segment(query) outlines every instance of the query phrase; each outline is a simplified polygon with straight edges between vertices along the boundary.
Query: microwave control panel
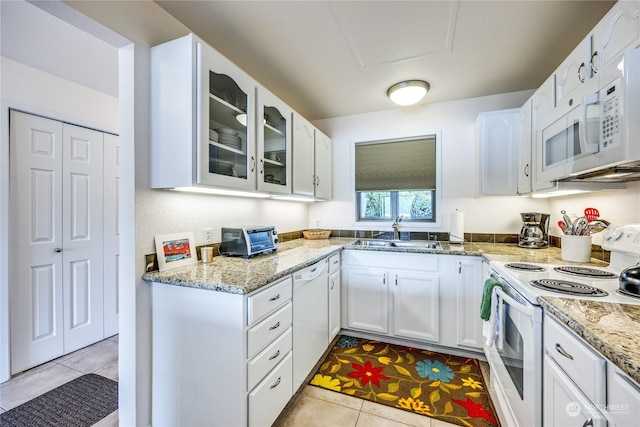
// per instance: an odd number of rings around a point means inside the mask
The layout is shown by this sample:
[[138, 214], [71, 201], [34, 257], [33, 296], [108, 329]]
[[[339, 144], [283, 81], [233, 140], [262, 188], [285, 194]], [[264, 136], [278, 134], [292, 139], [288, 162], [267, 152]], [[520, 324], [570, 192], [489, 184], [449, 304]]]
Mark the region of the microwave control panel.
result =
[[616, 146], [620, 144], [620, 120], [622, 104], [621, 95], [621, 85], [620, 79], [617, 79], [609, 85], [603, 88], [599, 93], [602, 98], [601, 133], [601, 149]]

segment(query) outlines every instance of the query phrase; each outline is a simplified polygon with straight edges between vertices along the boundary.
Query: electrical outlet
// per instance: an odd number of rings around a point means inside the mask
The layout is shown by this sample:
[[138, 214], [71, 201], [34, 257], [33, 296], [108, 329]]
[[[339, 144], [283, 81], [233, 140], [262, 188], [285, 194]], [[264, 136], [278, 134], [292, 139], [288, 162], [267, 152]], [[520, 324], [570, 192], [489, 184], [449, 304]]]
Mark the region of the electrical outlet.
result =
[[206, 228], [202, 231], [204, 231], [204, 243], [207, 244], [211, 244], [212, 242], [212, 229], [210, 228]]

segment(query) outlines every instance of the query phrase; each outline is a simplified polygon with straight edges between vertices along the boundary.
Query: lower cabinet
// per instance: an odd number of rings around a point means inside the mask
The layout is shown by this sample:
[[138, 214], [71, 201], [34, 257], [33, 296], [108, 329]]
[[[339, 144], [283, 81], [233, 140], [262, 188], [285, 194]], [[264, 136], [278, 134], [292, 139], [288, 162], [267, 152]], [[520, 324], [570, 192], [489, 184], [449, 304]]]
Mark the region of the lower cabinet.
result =
[[157, 426], [271, 426], [293, 394], [292, 336], [292, 280], [290, 276], [252, 294], [242, 295], [156, 283], [152, 283], [153, 324], [152, 341], [152, 425]]
[[423, 254], [345, 250], [343, 254], [343, 328], [437, 344], [444, 346], [477, 351], [482, 349], [482, 322], [480, 318], [480, 308], [483, 286], [483, 262], [481, 257], [429, 254]]
[[440, 283], [438, 271], [438, 255], [384, 252], [344, 251], [345, 298], [346, 328], [365, 331], [381, 334], [432, 342], [438, 342], [440, 334], [439, 318], [439, 305]]
[[329, 258], [328, 300], [328, 321], [329, 331], [328, 342], [330, 343], [338, 334], [341, 328], [341, 273], [340, 269], [341, 265], [340, 258], [340, 254], [335, 254]]

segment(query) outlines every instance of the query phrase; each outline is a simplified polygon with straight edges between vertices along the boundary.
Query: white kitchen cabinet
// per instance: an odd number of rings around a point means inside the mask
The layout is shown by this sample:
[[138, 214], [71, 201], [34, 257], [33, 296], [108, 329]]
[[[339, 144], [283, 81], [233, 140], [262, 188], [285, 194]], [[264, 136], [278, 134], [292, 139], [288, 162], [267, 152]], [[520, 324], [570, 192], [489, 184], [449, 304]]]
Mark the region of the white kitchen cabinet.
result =
[[476, 130], [480, 153], [480, 194], [485, 195], [516, 195], [517, 191], [519, 130], [518, 109], [512, 109], [479, 113], [476, 122]]
[[[288, 195], [295, 191], [299, 194], [324, 200], [331, 198], [331, 164], [330, 141], [289, 107], [238, 67], [191, 33], [181, 38], [151, 48], [151, 188], [208, 187]], [[318, 167], [319, 180], [315, 180], [316, 163]], [[298, 141], [294, 150], [293, 145], [294, 138]], [[329, 156], [329, 165], [323, 160]]]
[[518, 194], [529, 194], [532, 190], [532, 167], [531, 169], [532, 154], [532, 98], [529, 98], [518, 111], [519, 132], [518, 167], [517, 190]]
[[481, 349], [483, 344], [482, 331], [482, 321], [480, 317], [480, 307], [482, 298], [483, 286], [483, 262], [481, 258], [477, 257], [455, 257], [456, 291], [456, 303], [457, 307], [455, 316], [457, 331], [457, 345], [460, 347], [466, 347], [476, 349]]
[[[151, 138], [152, 142], [151, 159], [151, 188], [166, 188], [200, 186], [211, 186], [250, 190], [254, 189], [256, 164], [255, 151], [256, 138], [255, 123], [255, 100], [256, 84], [249, 76], [206, 44], [192, 34], [151, 48]], [[240, 123], [237, 117], [246, 113], [246, 126]]]
[[[592, 32], [592, 42], [594, 55], [593, 64], [595, 71], [600, 70], [607, 65], [618, 58], [626, 50], [638, 47], [640, 44], [640, 1], [620, 1], [614, 4], [612, 8], [596, 26]], [[606, 82], [601, 82], [601, 84], [606, 84]]]
[[567, 376], [552, 358], [545, 354], [543, 365], [544, 369], [543, 384], [543, 426], [580, 426], [605, 427], [607, 423], [605, 418]]
[[326, 135], [317, 129], [315, 129], [315, 142], [314, 146], [315, 152], [315, 164], [314, 162], [315, 172], [314, 182], [315, 190], [315, 198], [318, 200], [329, 200], [332, 198], [333, 168], [333, 144], [331, 139]]
[[594, 426], [606, 426], [606, 420], [597, 408], [604, 408], [606, 404], [606, 363], [605, 359], [594, 351], [590, 347], [562, 325], [547, 315], [543, 320], [544, 339], [543, 337], [544, 359], [543, 368], [544, 372], [543, 391], [543, 417], [544, 425], [582, 425], [590, 419]]
[[440, 318], [439, 309], [440, 283], [438, 273], [438, 255], [356, 251], [344, 251], [345, 312], [347, 320], [345, 326], [350, 329], [372, 332], [396, 337], [416, 339], [428, 342], [438, 342], [440, 335]]
[[328, 342], [331, 342], [339, 332], [341, 328], [341, 269], [340, 254], [335, 254], [329, 258], [328, 300], [328, 323], [329, 329]]
[[575, 102], [572, 98], [575, 92], [580, 89], [584, 83], [592, 77], [592, 70], [590, 65], [592, 52], [592, 43], [591, 36], [587, 36], [568, 56], [555, 71], [555, 84], [556, 106], [566, 104], [571, 105]]
[[152, 343], [152, 425], [169, 425], [256, 426], [271, 425], [293, 394], [292, 347], [292, 279], [288, 277], [272, 285], [268, 285], [249, 295], [243, 295], [156, 283], [152, 283], [153, 324]]
[[301, 196], [314, 197], [319, 200], [329, 200], [332, 196], [332, 140], [314, 127], [311, 123], [298, 114], [293, 112], [293, 194]]
[[272, 193], [291, 194], [292, 138], [291, 124], [292, 118], [292, 110], [285, 104], [264, 88], [258, 87], [257, 96], [258, 111], [263, 113], [258, 116], [257, 136], [258, 144], [257, 159], [258, 157], [257, 190]]
[[620, 427], [637, 425], [640, 418], [640, 385], [608, 360], [607, 365], [607, 402], [605, 415], [609, 420], [611, 425]]
[[345, 271], [346, 303], [346, 324], [347, 328], [372, 332], [387, 335], [389, 331], [389, 314], [387, 283], [387, 270], [372, 268], [348, 267]]
[[432, 342], [438, 342], [440, 338], [440, 313], [439, 309], [440, 305], [439, 294], [440, 283], [438, 273], [432, 274], [419, 271], [413, 271], [391, 270], [390, 275], [391, 282], [389, 285], [393, 294], [393, 336]]
[[555, 184], [540, 177], [541, 165], [543, 152], [542, 147], [542, 129], [551, 124], [552, 118], [552, 112], [556, 105], [555, 100], [555, 76], [553, 73], [534, 93], [532, 97], [532, 112], [531, 116], [532, 136], [531, 169], [532, 168], [532, 191], [553, 187]]

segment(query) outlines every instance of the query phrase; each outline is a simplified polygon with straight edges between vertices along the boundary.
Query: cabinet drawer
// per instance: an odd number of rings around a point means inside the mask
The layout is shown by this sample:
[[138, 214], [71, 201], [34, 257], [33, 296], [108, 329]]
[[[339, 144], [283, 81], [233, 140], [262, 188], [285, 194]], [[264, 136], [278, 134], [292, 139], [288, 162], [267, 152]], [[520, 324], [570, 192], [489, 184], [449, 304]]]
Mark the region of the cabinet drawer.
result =
[[248, 317], [247, 324], [250, 326], [278, 308], [287, 303], [292, 298], [292, 280], [290, 276], [284, 280], [271, 286], [266, 289], [248, 297]]
[[329, 258], [329, 274], [339, 270], [341, 265], [340, 256], [339, 252], [338, 254], [335, 254], [330, 257]]
[[544, 326], [544, 344], [545, 352], [562, 368], [571, 379], [594, 403], [604, 405], [606, 397], [606, 360], [592, 350], [577, 337], [555, 321], [545, 315]]
[[248, 404], [249, 408], [249, 427], [266, 426], [271, 426], [280, 413], [292, 396], [293, 392], [292, 385], [292, 355], [290, 352], [281, 363], [249, 394]]
[[248, 390], [253, 389], [279, 362], [285, 358], [292, 348], [292, 329], [290, 328], [264, 350], [248, 362]]
[[252, 328], [248, 330], [248, 358], [252, 358], [253, 356], [290, 327], [292, 322], [292, 305], [290, 301], [283, 307], [267, 318]]

